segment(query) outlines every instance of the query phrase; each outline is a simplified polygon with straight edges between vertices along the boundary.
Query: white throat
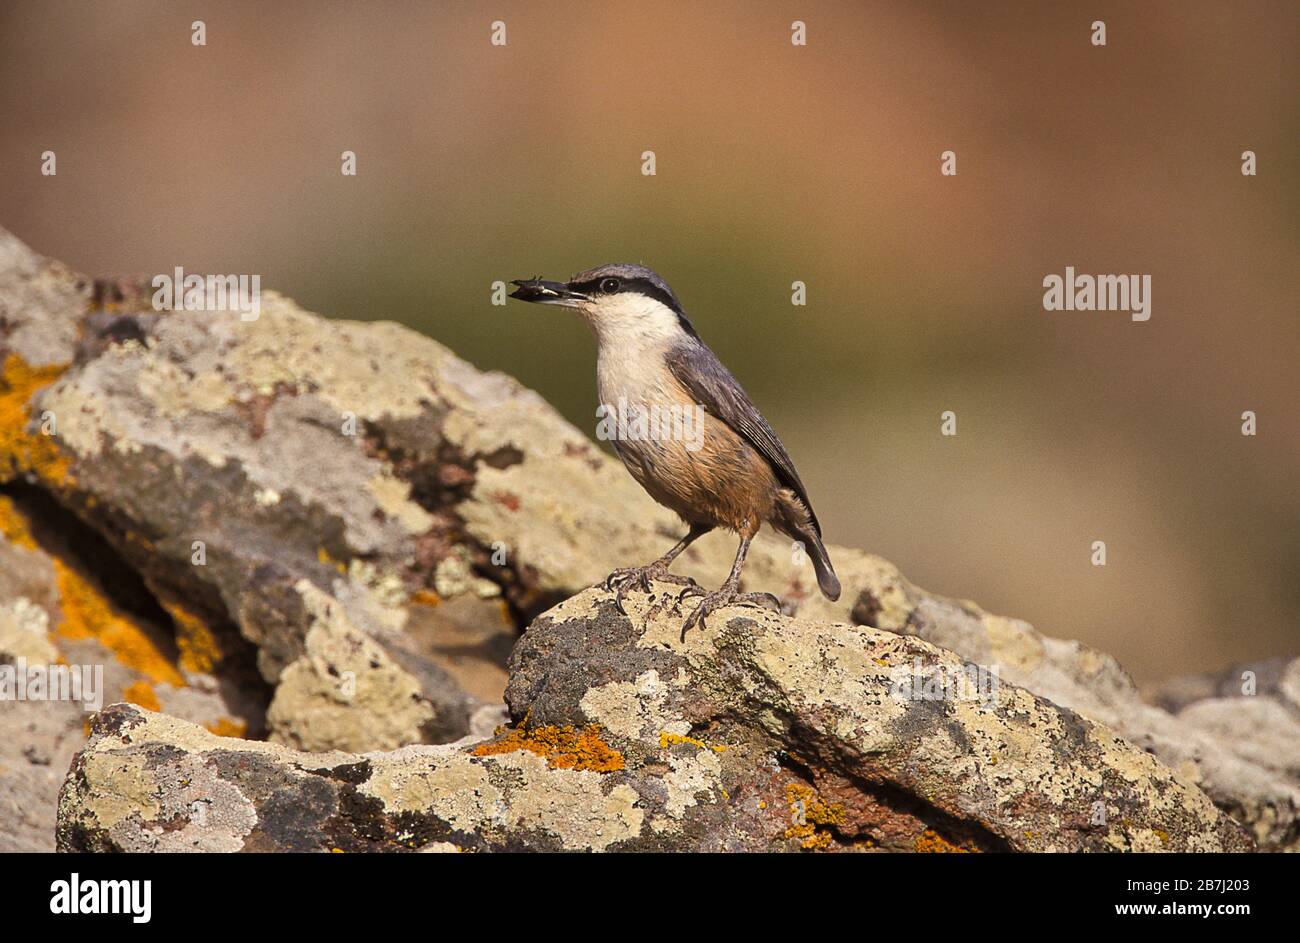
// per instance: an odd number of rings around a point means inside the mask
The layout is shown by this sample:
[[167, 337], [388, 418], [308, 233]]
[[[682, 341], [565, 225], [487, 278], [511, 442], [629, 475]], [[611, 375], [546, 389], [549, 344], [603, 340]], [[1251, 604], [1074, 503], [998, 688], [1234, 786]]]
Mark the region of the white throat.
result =
[[617, 348], [628, 355], [663, 350], [680, 339], [684, 333], [676, 313], [659, 301], [637, 293], [627, 293], [605, 297], [598, 297], [580, 306], [577, 310], [592, 329], [602, 350]]

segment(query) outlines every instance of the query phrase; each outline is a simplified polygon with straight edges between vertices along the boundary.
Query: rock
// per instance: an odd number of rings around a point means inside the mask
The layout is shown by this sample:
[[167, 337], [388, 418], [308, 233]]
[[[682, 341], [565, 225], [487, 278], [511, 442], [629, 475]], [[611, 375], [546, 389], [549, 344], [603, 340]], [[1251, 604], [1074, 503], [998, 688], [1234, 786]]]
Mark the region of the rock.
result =
[[[410, 742], [441, 742], [454, 739], [469, 731], [470, 701], [445, 672], [433, 664], [413, 665], [417, 673], [405, 671], [372, 639], [352, 626], [339, 606], [314, 587], [304, 585], [302, 592], [315, 619], [305, 638], [303, 654], [284, 669], [267, 717], [273, 740], [303, 749], [394, 749]], [[429, 690], [441, 691], [435, 700], [424, 696]]]
[[1199, 784], [1216, 803], [1250, 828], [1261, 850], [1300, 850], [1300, 763], [1297, 759], [1296, 701], [1287, 699], [1287, 679], [1300, 678], [1300, 660], [1257, 667], [1261, 681], [1258, 698], [1219, 699], [1212, 705], [1197, 699], [1213, 692], [1240, 693], [1241, 669], [1232, 669], [1211, 679], [1177, 680], [1156, 691], [1154, 698], [1172, 706], [1192, 703], [1175, 714], [1143, 701], [1137, 687], [1114, 659], [1083, 645], [1042, 636], [1024, 622], [992, 616], [971, 603], [954, 603], [931, 597], [918, 603], [900, 631], [941, 644], [967, 659], [998, 667], [1000, 676], [1107, 725]]
[[76, 704], [65, 702], [22, 702], [0, 704], [0, 807], [0, 853], [54, 851], [53, 823], [55, 819], [57, 795], [74, 756], [85, 744], [83, 725], [87, 717]]
[[1240, 665], [1212, 675], [1168, 680], [1151, 693], [1151, 699], [1174, 713], [1174, 719], [1155, 708], [1142, 708], [1151, 714], [1151, 726], [1164, 732], [1161, 755], [1186, 757], [1186, 762], [1198, 770], [1204, 790], [1240, 821], [1248, 822], [1262, 849], [1294, 851], [1300, 849], [1300, 787], [1300, 658]]
[[[90, 281], [38, 256], [0, 229], [0, 495], [21, 505], [55, 581], [39, 561], [12, 555], [12, 577], [0, 578], [0, 637], [8, 648], [40, 657], [100, 656], [113, 680], [111, 693], [214, 728], [308, 750], [363, 752], [463, 738], [495, 710], [508, 680], [503, 659], [531, 619], [622, 565], [653, 559], [680, 536], [680, 525], [646, 496], [622, 468], [532, 392], [506, 376], [478, 371], [436, 342], [393, 324], [326, 321], [267, 291], [256, 322], [226, 312], [154, 312], [144, 280]], [[831, 548], [845, 591], [838, 604], [820, 598], [807, 559], [786, 541], [763, 535], [751, 550], [746, 583], [779, 594], [787, 611], [815, 623], [850, 623], [920, 637], [998, 670], [1003, 678], [1104, 724], [1201, 783], [1216, 801], [1251, 827], [1265, 848], [1294, 847], [1299, 797], [1296, 769], [1265, 765], [1267, 734], [1251, 748], [1145, 702], [1114, 659], [1078, 644], [1041, 636], [1030, 625], [919, 590], [884, 559], [849, 548]], [[678, 566], [706, 583], [721, 583], [735, 547], [720, 534], [691, 546]], [[126, 607], [101, 589], [128, 586]]]
[[1235, 665], [1214, 673], [1165, 679], [1144, 692], [1146, 701], [1174, 714], [1199, 701], [1215, 698], [1225, 699], [1263, 697], [1273, 699], [1292, 709], [1300, 708], [1300, 658], [1294, 659], [1276, 659]]
[[888, 632], [740, 608], [717, 612], [707, 627], [678, 642], [681, 617], [639, 595], [620, 616], [608, 594], [593, 588], [535, 619], [512, 656], [507, 700], [517, 725], [477, 744], [421, 746], [364, 755], [298, 753], [273, 744], [224, 741], [197, 727], [131, 707], [117, 706], [97, 716], [91, 742], [75, 762], [60, 800], [59, 847], [63, 850], [447, 850], [743, 851], [770, 850], [1062, 851], [1111, 850], [1242, 851], [1252, 847], [1246, 833], [1192, 784], [1107, 728], [995, 678], [930, 643]]
[[[70, 530], [61, 541], [38, 526], [43, 502], [21, 490], [17, 496], [0, 494], [0, 851], [52, 851], [57, 792], [73, 756], [83, 745], [90, 712], [117, 701], [130, 700], [160, 708], [221, 733], [245, 733], [264, 708], [249, 701], [237, 686], [203, 674], [182, 675], [164, 653], [166, 640], [162, 626], [138, 607], [127, 579], [105, 579], [84, 560], [98, 551], [93, 536]], [[18, 671], [26, 677], [51, 670], [51, 666], [75, 667], [85, 679], [97, 679], [93, 689], [83, 689], [81, 700], [16, 700]], [[59, 556], [47, 551], [57, 544]]]

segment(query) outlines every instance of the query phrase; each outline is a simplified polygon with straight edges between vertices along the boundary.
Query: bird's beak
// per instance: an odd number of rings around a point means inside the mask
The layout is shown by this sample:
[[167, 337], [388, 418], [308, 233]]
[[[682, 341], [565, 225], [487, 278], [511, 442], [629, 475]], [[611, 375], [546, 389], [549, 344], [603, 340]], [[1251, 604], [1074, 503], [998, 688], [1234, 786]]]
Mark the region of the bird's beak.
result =
[[581, 302], [590, 300], [586, 294], [571, 290], [564, 282], [548, 281], [537, 278], [523, 280], [513, 280], [512, 284], [518, 287], [509, 297], [530, 302], [571, 307], [575, 307]]

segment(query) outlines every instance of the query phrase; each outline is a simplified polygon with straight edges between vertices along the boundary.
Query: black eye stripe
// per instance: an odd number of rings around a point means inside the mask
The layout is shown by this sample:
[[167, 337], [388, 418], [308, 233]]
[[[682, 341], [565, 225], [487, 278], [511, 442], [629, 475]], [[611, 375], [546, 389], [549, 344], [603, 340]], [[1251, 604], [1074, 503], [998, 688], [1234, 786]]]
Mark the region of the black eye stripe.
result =
[[617, 293], [635, 292], [657, 300], [679, 315], [684, 315], [682, 308], [673, 296], [648, 279], [642, 278], [615, 278], [611, 275], [583, 282], [570, 287], [587, 294], [603, 293], [602, 284], [613, 279], [621, 283]]
[[[675, 313], [684, 331], [695, 338], [699, 337], [680, 304], [672, 294], [650, 279], [639, 277], [616, 277], [620, 283], [619, 294], [634, 292], [657, 300]], [[599, 278], [569, 285], [573, 289], [588, 295], [596, 295], [601, 293], [600, 287], [603, 282], [616, 276], [603, 276]]]

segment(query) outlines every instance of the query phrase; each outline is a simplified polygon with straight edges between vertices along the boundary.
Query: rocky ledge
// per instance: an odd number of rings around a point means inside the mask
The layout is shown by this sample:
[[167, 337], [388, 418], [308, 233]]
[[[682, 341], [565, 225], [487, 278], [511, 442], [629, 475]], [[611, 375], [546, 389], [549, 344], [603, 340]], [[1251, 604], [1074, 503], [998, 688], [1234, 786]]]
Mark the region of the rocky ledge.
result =
[[1108, 728], [993, 676], [928, 642], [880, 630], [737, 607], [720, 612], [682, 644], [669, 594], [630, 597], [624, 616], [602, 590], [585, 591], [534, 620], [514, 650], [506, 696], [514, 723], [487, 740], [367, 754], [308, 754], [272, 744], [221, 738], [196, 725], [121, 704], [97, 716], [89, 744], [74, 763], [60, 800], [58, 847], [67, 850], [459, 850], [744, 851], [784, 849], [948, 851], [1242, 851], [1252, 847], [1251, 839], [1196, 786]]
[[[61, 847], [577, 847], [1246, 848], [1232, 818], [1261, 849], [1300, 845], [1300, 660], [1239, 667], [1216, 679], [1173, 681], [1148, 702], [1111, 656], [913, 585], [888, 561], [854, 548], [831, 548], [845, 591], [834, 605], [818, 596], [810, 565], [786, 541], [761, 536], [751, 551], [745, 587], [777, 593], [786, 617], [742, 609], [673, 645], [670, 612], [635, 609], [629, 623], [590, 588], [615, 566], [654, 559], [680, 535], [678, 523], [538, 395], [505, 375], [480, 372], [431, 339], [394, 324], [325, 320], [268, 291], [253, 322], [234, 312], [155, 312], [144, 279], [87, 280], [0, 230], [0, 665], [101, 667], [107, 709], [88, 726], [83, 703], [0, 700], [0, 850], [53, 848], [57, 797]], [[711, 586], [722, 582], [735, 547], [723, 534], [693, 544], [677, 566]], [[977, 693], [964, 698], [943, 680], [964, 661]], [[912, 689], [900, 672], [940, 673]]]

